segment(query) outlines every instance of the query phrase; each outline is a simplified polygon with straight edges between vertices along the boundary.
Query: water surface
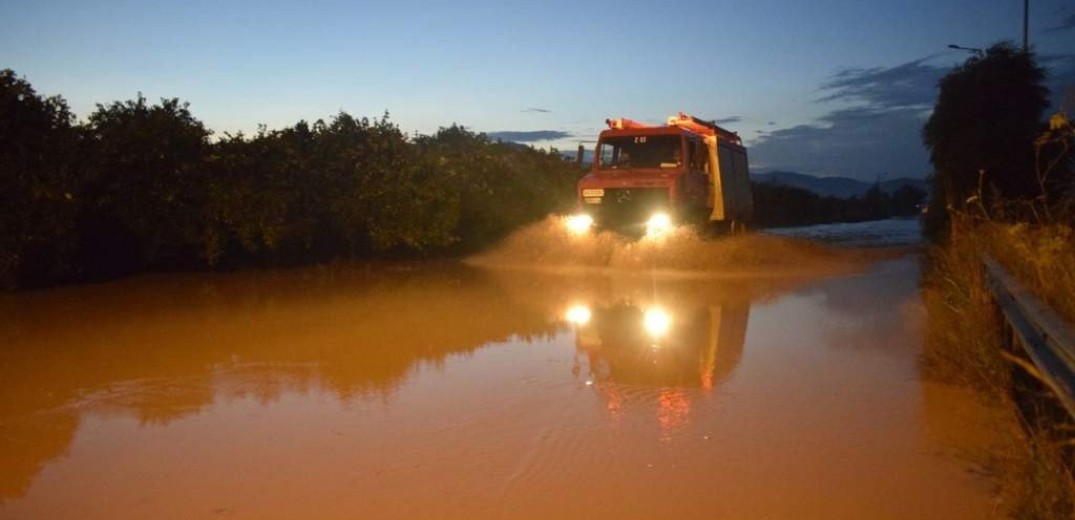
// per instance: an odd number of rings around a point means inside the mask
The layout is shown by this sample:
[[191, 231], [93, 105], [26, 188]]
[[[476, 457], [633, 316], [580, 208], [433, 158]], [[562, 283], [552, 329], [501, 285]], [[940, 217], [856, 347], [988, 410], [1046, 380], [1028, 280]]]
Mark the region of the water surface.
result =
[[993, 509], [986, 488], [953, 453], [953, 446], [972, 441], [979, 411], [965, 392], [921, 382], [915, 366], [922, 334], [915, 258], [874, 263], [865, 273], [826, 278], [654, 278], [643, 273], [571, 275], [479, 269], [451, 264], [344, 265], [289, 271], [218, 275], [147, 276], [111, 283], [3, 296], [0, 330], [0, 518], [975, 518]]
[[806, 238], [816, 241], [843, 246], [862, 247], [884, 247], [917, 245], [923, 242], [921, 220], [916, 217], [901, 217], [853, 223], [839, 223], [794, 227], [766, 229], [765, 233], [778, 236]]

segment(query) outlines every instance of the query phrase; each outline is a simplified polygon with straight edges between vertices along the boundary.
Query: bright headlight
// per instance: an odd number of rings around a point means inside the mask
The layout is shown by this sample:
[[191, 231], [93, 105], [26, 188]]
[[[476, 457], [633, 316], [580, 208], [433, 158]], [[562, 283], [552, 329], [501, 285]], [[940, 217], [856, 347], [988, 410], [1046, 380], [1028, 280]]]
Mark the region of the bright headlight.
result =
[[591, 216], [584, 214], [579, 214], [577, 215], [572, 215], [566, 218], [565, 221], [567, 228], [572, 232], [576, 234], [582, 234], [588, 231], [593, 226], [593, 219]]
[[670, 217], [668, 214], [659, 212], [652, 215], [646, 224], [647, 236], [654, 237], [664, 234], [672, 229], [672, 222]]
[[666, 333], [670, 327], [671, 323], [671, 316], [660, 308], [653, 307], [649, 309], [645, 312], [643, 324], [645, 329], [651, 336], [658, 337]]
[[581, 326], [587, 324], [590, 320], [592, 315], [590, 309], [583, 305], [576, 305], [566, 310], [565, 317], [568, 322]]

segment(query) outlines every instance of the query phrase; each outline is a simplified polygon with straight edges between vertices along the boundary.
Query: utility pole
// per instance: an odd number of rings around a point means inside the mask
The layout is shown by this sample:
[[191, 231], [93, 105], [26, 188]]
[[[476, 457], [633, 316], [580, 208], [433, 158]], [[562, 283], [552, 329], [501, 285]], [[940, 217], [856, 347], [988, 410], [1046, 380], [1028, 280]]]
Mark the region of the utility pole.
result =
[[1024, 52], [1028, 52], [1028, 24], [1029, 4], [1029, 0], [1024, 0], [1024, 9], [1023, 32], [1023, 48]]

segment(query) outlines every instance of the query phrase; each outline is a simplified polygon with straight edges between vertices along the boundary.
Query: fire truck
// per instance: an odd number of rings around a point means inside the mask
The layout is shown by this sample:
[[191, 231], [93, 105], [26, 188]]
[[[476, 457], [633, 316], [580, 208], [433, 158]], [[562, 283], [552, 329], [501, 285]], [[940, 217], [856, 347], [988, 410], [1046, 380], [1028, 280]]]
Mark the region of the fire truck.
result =
[[606, 119], [608, 128], [600, 133], [590, 172], [579, 180], [577, 186], [578, 212], [567, 219], [568, 227], [577, 232], [585, 232], [593, 226], [629, 230], [644, 230], [648, 234], [659, 234], [680, 224], [702, 224], [708, 227], [735, 230], [751, 219], [753, 204], [746, 150], [739, 135], [710, 122], [682, 113], [668, 118], [666, 125], [647, 125], [626, 118]]

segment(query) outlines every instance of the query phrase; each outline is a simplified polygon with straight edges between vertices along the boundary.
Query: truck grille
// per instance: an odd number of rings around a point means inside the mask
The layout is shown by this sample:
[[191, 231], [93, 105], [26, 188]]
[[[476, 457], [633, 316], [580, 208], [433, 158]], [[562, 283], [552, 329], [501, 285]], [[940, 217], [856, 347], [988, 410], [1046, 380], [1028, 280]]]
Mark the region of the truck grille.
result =
[[668, 209], [670, 205], [668, 188], [605, 188], [601, 203], [596, 207], [599, 218], [607, 224], [627, 224], [644, 222], [655, 211]]

